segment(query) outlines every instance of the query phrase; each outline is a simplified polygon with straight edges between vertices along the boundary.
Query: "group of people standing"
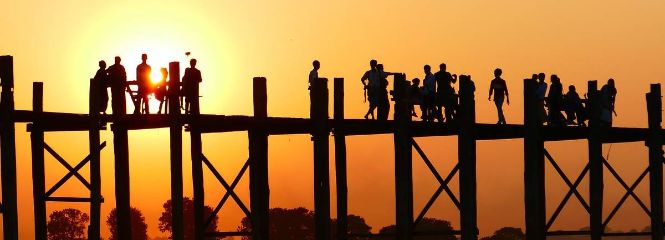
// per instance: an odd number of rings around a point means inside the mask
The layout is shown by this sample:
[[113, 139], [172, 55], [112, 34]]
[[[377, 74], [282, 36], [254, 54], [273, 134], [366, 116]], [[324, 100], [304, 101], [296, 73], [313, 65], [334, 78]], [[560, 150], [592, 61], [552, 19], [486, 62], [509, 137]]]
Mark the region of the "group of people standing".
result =
[[[196, 67], [197, 59], [190, 59], [190, 67], [185, 69], [185, 73], [179, 86], [172, 86], [166, 82], [169, 75], [167, 68], [160, 68], [161, 78], [159, 81], [152, 81], [151, 76], [152, 68], [147, 62], [148, 57], [146, 53], [141, 55], [142, 63], [137, 66], [136, 71], [136, 81], [133, 83], [127, 82], [127, 75], [124, 67], [121, 63], [121, 58], [116, 55], [114, 64], [106, 69], [106, 62], [102, 60], [91, 84], [91, 88], [93, 92], [91, 101], [96, 102], [98, 107], [95, 111], [106, 115], [109, 97], [106, 89], [111, 88], [111, 93], [112, 109], [113, 113], [124, 112], [126, 107], [125, 102], [125, 92], [129, 93], [135, 103], [134, 114], [150, 114], [150, 109], [149, 100], [151, 95], [160, 102], [157, 113], [161, 114], [163, 108], [165, 114], [168, 103], [168, 96], [178, 96], [183, 104], [181, 107], [186, 113], [190, 112], [191, 101], [192, 102], [199, 97], [199, 83], [202, 82], [201, 72]], [[136, 92], [130, 88], [132, 84], [138, 85]]]

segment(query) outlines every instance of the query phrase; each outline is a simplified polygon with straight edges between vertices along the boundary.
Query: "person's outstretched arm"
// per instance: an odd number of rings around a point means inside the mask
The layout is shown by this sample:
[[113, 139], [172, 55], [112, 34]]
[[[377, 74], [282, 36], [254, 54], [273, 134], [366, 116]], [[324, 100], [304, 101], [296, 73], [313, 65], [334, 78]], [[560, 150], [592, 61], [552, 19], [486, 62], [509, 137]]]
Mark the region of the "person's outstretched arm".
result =
[[508, 88], [507, 89], [507, 85], [504, 81], [503, 86], [504, 84], [505, 93], [508, 106], [510, 104]]
[[488, 100], [491, 100], [491, 97], [493, 93], [494, 89], [494, 87], [492, 83], [490, 85], [489, 91]]

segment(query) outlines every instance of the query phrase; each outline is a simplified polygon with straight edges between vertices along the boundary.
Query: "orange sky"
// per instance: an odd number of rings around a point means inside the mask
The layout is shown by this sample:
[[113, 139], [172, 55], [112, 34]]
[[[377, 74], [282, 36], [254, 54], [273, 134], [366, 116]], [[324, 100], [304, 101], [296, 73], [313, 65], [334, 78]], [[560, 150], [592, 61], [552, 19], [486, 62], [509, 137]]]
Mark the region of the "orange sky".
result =
[[[380, 1], [301, 1], [120, 1], [3, 1], [0, 19], [0, 54], [15, 55], [16, 103], [18, 109], [30, 109], [32, 81], [44, 81], [45, 111], [87, 112], [88, 79], [93, 76], [100, 58], [111, 63], [113, 56], [120, 55], [131, 79], [142, 52], [146, 52], [154, 70], [173, 60], [186, 61], [184, 52], [191, 51], [203, 73], [202, 93], [202, 113], [251, 115], [251, 80], [255, 75], [268, 77], [269, 116], [308, 117], [307, 74], [314, 58], [322, 62], [320, 77], [346, 77], [346, 118], [360, 118], [365, 111], [359, 79], [373, 57], [384, 63], [387, 71], [404, 72], [408, 78], [422, 77], [422, 65], [446, 62], [450, 72], [473, 75], [477, 89], [478, 122], [496, 122], [494, 106], [485, 100], [493, 68], [502, 67], [512, 95], [512, 104], [505, 109], [509, 123], [522, 123], [522, 79], [534, 72], [557, 73], [565, 85], [576, 84], [580, 92], [586, 92], [586, 80], [616, 78], [618, 90], [616, 126], [646, 127], [645, 93], [651, 83], [662, 82], [665, 35], [665, 2], [655, 0], [633, 1]], [[522, 140], [479, 142], [478, 153], [479, 226], [482, 235], [487, 235], [501, 226], [523, 226]], [[391, 135], [348, 138], [350, 213], [362, 215], [375, 231], [394, 222], [394, 197], [393, 160]], [[142, 210], [148, 222], [150, 237], [161, 236], [156, 226], [162, 203], [169, 197], [168, 130], [147, 130], [130, 133], [130, 147], [132, 204]], [[271, 207], [313, 207], [312, 152], [308, 135], [270, 137]], [[247, 138], [245, 132], [204, 135], [204, 152], [228, 178], [233, 178], [247, 156]], [[17, 127], [17, 154], [19, 181], [19, 215], [21, 239], [33, 236], [31, 196], [29, 137], [20, 123]], [[630, 183], [647, 167], [646, 150], [642, 143], [613, 145], [611, 160]], [[580, 142], [547, 143], [548, 148], [565, 170], [576, 176], [586, 160], [586, 143]], [[452, 136], [417, 140], [442, 171], [447, 173], [456, 159], [456, 140]], [[86, 133], [48, 133], [46, 141], [70, 161], [83, 159], [87, 147]], [[420, 209], [436, 188], [436, 181], [418, 158], [414, 158], [415, 209]], [[648, 219], [631, 199], [609, 226], [614, 229], [640, 229], [648, 224]], [[113, 159], [111, 143], [102, 154], [103, 194], [105, 199], [101, 213], [105, 218], [113, 207]], [[554, 229], [576, 229], [586, 226], [588, 221], [580, 206], [571, 200]], [[550, 213], [563, 195], [566, 186], [548, 166], [548, 209]], [[429, 216], [443, 218], [459, 225], [453, 204], [445, 198], [436, 203]], [[242, 213], [231, 204], [223, 209], [220, 226], [227, 230], [235, 229]], [[623, 192], [610, 174], [606, 174], [606, 214]], [[215, 205], [223, 190], [206, 171], [206, 204]], [[184, 135], [185, 194], [191, 196], [189, 137]], [[47, 186], [54, 184], [66, 171], [47, 156]], [[81, 185], [69, 183], [58, 194], [85, 194]], [[48, 204], [49, 211], [78, 206], [87, 211], [87, 206], [78, 204]], [[246, 179], [237, 187], [241, 198], [248, 200]], [[648, 205], [647, 184], [637, 189]], [[112, 141], [112, 133], [102, 132], [102, 140]], [[586, 180], [580, 190], [586, 195]], [[81, 171], [87, 177], [87, 166]]]

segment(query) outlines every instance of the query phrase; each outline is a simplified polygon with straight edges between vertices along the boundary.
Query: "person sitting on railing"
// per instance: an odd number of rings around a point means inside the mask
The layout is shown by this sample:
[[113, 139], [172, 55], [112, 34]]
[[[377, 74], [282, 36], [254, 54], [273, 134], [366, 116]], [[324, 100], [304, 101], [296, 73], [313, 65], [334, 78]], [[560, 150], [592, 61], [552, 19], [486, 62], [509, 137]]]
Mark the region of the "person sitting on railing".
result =
[[421, 105], [422, 108], [422, 90], [420, 86], [420, 79], [418, 78], [414, 78], [411, 82], [407, 95], [409, 100], [409, 104], [411, 115], [411, 116], [416, 117], [418, 116], [415, 111], [415, 109], [414, 105]]
[[96, 73], [91, 84], [91, 102], [94, 103], [97, 108], [92, 111], [106, 115], [106, 111], [108, 103], [109, 98], [107, 90], [109, 86], [109, 75], [107, 70], [105, 61], [101, 60], [99, 63], [99, 68]]
[[584, 118], [582, 112], [584, 108], [582, 101], [579, 95], [576, 91], [575, 85], [569, 85], [568, 92], [564, 95], [563, 100], [563, 108], [566, 114], [566, 124], [571, 125], [577, 124], [579, 126], [584, 126]]
[[185, 114], [189, 114], [191, 111], [191, 105], [193, 101], [198, 101], [199, 93], [199, 85], [202, 81], [201, 72], [196, 68], [197, 60], [192, 58], [190, 61], [190, 67], [185, 69], [185, 73], [182, 79], [182, 90], [181, 88], [182, 93], [185, 98], [185, 104], [184, 102], [185, 110]]

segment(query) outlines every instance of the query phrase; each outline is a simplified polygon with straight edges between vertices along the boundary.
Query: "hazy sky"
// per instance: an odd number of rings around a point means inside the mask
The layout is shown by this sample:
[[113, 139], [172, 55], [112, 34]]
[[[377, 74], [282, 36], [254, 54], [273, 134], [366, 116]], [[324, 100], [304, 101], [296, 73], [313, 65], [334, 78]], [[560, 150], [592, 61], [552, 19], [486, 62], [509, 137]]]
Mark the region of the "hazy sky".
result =
[[[307, 75], [313, 59], [321, 60], [320, 76], [346, 78], [346, 118], [360, 118], [366, 109], [359, 79], [373, 57], [383, 63], [388, 71], [407, 73], [407, 78], [422, 77], [422, 65], [446, 62], [450, 72], [471, 75], [476, 83], [478, 122], [496, 123], [495, 107], [485, 99], [494, 68], [502, 67], [511, 95], [511, 105], [505, 108], [508, 123], [522, 123], [522, 80], [535, 72], [557, 73], [565, 85], [576, 84], [580, 93], [586, 92], [586, 80], [597, 79], [602, 84], [609, 78], [615, 78], [618, 90], [616, 126], [646, 127], [645, 94], [651, 83], [662, 82], [665, 71], [662, 65], [665, 54], [665, 2], [656, 0], [630, 1], [394, 1], [258, 1], [20, 1], [0, 0], [3, 12], [0, 17], [0, 54], [15, 56], [16, 105], [18, 109], [30, 109], [32, 81], [44, 81], [45, 111], [87, 112], [88, 79], [93, 76], [99, 60], [111, 61], [115, 55], [121, 56], [131, 80], [142, 53], [147, 53], [153, 69], [164, 67], [171, 61], [186, 61], [186, 50], [198, 59], [204, 80], [201, 86], [202, 112], [213, 114], [251, 114], [251, 78], [264, 75], [268, 80], [269, 116], [308, 117]], [[486, 235], [503, 226], [523, 226], [523, 164], [521, 139], [478, 143], [478, 202], [480, 235]], [[394, 161], [391, 135], [347, 138], [350, 213], [363, 216], [375, 231], [394, 222]], [[142, 210], [148, 222], [150, 236], [160, 236], [157, 225], [163, 202], [169, 198], [168, 130], [147, 130], [130, 132], [130, 152], [132, 205]], [[271, 207], [313, 207], [313, 169], [311, 143], [307, 135], [270, 137], [270, 165]], [[248, 156], [246, 132], [204, 135], [204, 152], [227, 178], [233, 178]], [[29, 137], [20, 123], [17, 127], [17, 145], [20, 237], [33, 237]], [[646, 149], [642, 143], [613, 145], [610, 160], [630, 184], [647, 166]], [[587, 161], [585, 141], [546, 144], [548, 149], [574, 179]], [[455, 137], [417, 139], [443, 175], [455, 164], [457, 150]], [[80, 161], [87, 153], [87, 133], [48, 133], [45, 140], [70, 161]], [[417, 211], [424, 205], [438, 185], [419, 158], [414, 157], [414, 195]], [[630, 198], [609, 226], [614, 229], [640, 229], [648, 224], [648, 218]], [[114, 206], [112, 143], [102, 153], [103, 196], [102, 214], [105, 218]], [[572, 199], [553, 229], [578, 229], [589, 224], [580, 205]], [[565, 194], [566, 185], [548, 165], [548, 215]], [[447, 219], [459, 227], [457, 212], [450, 200], [442, 196], [427, 216]], [[231, 203], [222, 210], [219, 226], [225, 230], [235, 230], [243, 213]], [[611, 175], [606, 173], [606, 215], [624, 192]], [[214, 206], [225, 191], [206, 170], [206, 204]], [[47, 156], [47, 187], [53, 184], [67, 171]], [[184, 134], [185, 195], [191, 196], [189, 137]], [[84, 186], [72, 181], [61, 189], [58, 195], [85, 195]], [[48, 211], [78, 206], [87, 212], [87, 205], [48, 203]], [[249, 200], [246, 178], [237, 188], [242, 199]], [[637, 191], [648, 205], [647, 181]], [[112, 141], [110, 130], [102, 133], [102, 140]], [[579, 190], [586, 196], [588, 191], [585, 180]], [[457, 178], [451, 183], [457, 192]], [[110, 234], [104, 225], [103, 236]], [[81, 172], [88, 176], [86, 166]]]

